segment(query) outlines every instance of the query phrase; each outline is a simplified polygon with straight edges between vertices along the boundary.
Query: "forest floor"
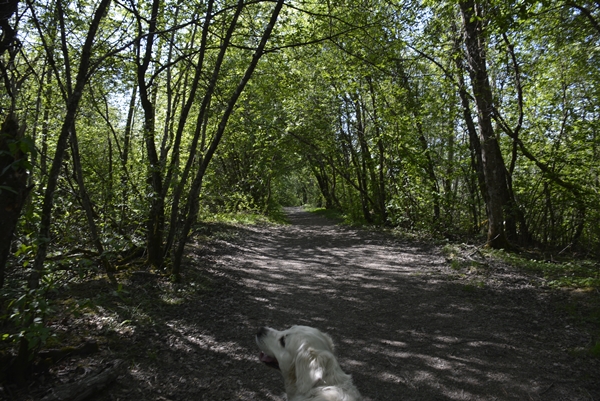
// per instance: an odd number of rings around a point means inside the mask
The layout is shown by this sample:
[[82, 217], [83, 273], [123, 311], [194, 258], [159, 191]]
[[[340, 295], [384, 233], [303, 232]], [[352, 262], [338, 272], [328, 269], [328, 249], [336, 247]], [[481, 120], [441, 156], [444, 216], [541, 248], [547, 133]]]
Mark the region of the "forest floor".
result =
[[67, 311], [52, 323], [58, 341], [75, 343], [90, 339], [98, 342], [100, 351], [90, 356], [66, 358], [35, 379], [26, 390], [7, 387], [0, 392], [0, 397], [19, 401], [40, 399], [49, 389], [92, 374], [109, 361], [119, 358], [126, 362], [124, 373], [112, 384], [89, 399], [96, 401], [128, 400], [285, 400], [281, 373], [260, 364], [253, 334], [264, 324], [281, 330], [295, 324], [312, 325], [330, 334], [335, 341], [338, 360], [367, 400], [600, 400], [600, 359], [587, 352], [600, 334], [598, 323], [581, 318], [597, 306], [597, 294], [549, 288], [542, 279], [493, 260], [483, 260], [474, 268], [452, 268], [439, 247], [395, 238], [385, 233], [341, 226], [320, 216], [295, 208], [286, 209], [291, 225], [205, 227], [190, 245], [183, 284], [173, 284], [160, 275], [141, 273], [121, 277], [122, 286], [116, 290], [103, 280], [71, 287], [67, 295], [54, 301]]

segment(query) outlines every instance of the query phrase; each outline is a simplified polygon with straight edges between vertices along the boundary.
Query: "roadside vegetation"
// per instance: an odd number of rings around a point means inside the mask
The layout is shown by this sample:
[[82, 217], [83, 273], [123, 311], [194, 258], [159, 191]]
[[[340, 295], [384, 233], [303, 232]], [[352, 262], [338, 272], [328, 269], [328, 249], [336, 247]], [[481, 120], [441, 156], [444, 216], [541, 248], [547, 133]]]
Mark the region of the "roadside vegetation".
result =
[[542, 277], [550, 288], [576, 290], [593, 300], [598, 291], [600, 246], [600, 5], [595, 1], [473, 0], [341, 1], [153, 1], [71, 0], [17, 2], [10, 0], [0, 5], [0, 236], [0, 382], [26, 385], [34, 364], [57, 337], [56, 313], [66, 307], [90, 311], [85, 301], [67, 301], [75, 287], [104, 288], [99, 294], [127, 299], [129, 275], [142, 271], [176, 285], [187, 285], [186, 245], [216, 236], [235, 235], [235, 225], [285, 223], [282, 206], [313, 205], [317, 212], [348, 224], [382, 228], [408, 239], [486, 244], [474, 254], [450, 259], [455, 268], [485, 269], [486, 259], [495, 258]]

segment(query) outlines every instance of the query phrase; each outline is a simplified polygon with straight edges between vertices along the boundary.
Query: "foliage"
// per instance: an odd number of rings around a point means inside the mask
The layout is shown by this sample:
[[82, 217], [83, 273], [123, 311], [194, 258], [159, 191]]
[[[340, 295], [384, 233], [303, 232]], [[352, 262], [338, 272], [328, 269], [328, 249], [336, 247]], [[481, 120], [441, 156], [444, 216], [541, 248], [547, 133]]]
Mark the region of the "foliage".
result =
[[[21, 335], [36, 349], [48, 338], [44, 323], [52, 283], [106, 274], [119, 294], [116, 271], [132, 266], [181, 277], [181, 257], [191, 232], [202, 233], [206, 224], [282, 222], [282, 206], [309, 205], [352, 224], [381, 225], [407, 238], [457, 240], [469, 237], [491, 244], [490, 183], [498, 183], [501, 194], [499, 229], [507, 231], [508, 245], [555, 255], [568, 252], [584, 258], [559, 262], [498, 252], [506, 261], [546, 277], [556, 287], [598, 288], [598, 250], [600, 246], [600, 95], [598, 5], [591, 2], [501, 1], [295, 1], [147, 2], [65, 1], [22, 3], [18, 18], [12, 18], [21, 46], [0, 54], [3, 79], [0, 100], [3, 112], [12, 113], [26, 132], [1, 152], [29, 154], [31, 160], [18, 159], [30, 192], [14, 236], [11, 256], [2, 271], [10, 280], [10, 289], [2, 294], [3, 312], [14, 330], [5, 336], [15, 344]], [[498, 142], [498, 170], [506, 173], [504, 180], [485, 180], [481, 121], [476, 73], [482, 73], [490, 99], [489, 129]], [[479, 24], [478, 51], [485, 62], [478, 71], [464, 34], [470, 22]], [[454, 258], [452, 247], [446, 249], [457, 270], [472, 262]], [[1, 181], [0, 193], [11, 190]], [[465, 21], [465, 11], [476, 13]]]
[[333, 209], [328, 209], [320, 207], [306, 207], [305, 210], [312, 213], [322, 216], [323, 216], [334, 221], [347, 221], [344, 215], [340, 213], [340, 211]]
[[287, 221], [284, 214], [281, 209], [279, 209], [268, 215], [249, 211], [231, 212], [224, 212], [213, 214], [208, 213], [206, 214], [201, 214], [201, 221], [200, 226], [208, 224], [231, 225], [248, 225], [271, 224], [279, 224], [286, 223]]
[[543, 276], [546, 280], [547, 285], [554, 287], [562, 287], [591, 290], [600, 288], [600, 266], [597, 261], [592, 260], [563, 258], [556, 260], [544, 258], [544, 254], [525, 254], [511, 253], [503, 251], [490, 251], [491, 256], [499, 258], [512, 265], [520, 269]]
[[546, 259], [543, 254], [527, 252], [522, 254], [500, 250], [487, 250], [463, 244], [448, 243], [442, 248], [442, 252], [452, 268], [458, 270], [481, 267], [501, 261], [508, 264], [513, 268], [518, 269], [526, 273], [543, 277], [546, 285], [556, 288], [566, 288], [577, 289], [586, 291], [600, 289], [600, 267], [597, 261], [584, 259], [572, 258]]
[[4, 290], [1, 298], [10, 300], [6, 306], [6, 311], [7, 315], [0, 316], [0, 320], [8, 323], [6, 327], [8, 331], [0, 333], [1, 340], [15, 344], [17, 346], [24, 338], [28, 346], [29, 354], [29, 358], [33, 358], [35, 351], [40, 349], [47, 341], [51, 334], [50, 329], [45, 324], [45, 319], [52, 310], [46, 296], [47, 288], [42, 288], [35, 290], [22, 290], [17, 293], [7, 294]]

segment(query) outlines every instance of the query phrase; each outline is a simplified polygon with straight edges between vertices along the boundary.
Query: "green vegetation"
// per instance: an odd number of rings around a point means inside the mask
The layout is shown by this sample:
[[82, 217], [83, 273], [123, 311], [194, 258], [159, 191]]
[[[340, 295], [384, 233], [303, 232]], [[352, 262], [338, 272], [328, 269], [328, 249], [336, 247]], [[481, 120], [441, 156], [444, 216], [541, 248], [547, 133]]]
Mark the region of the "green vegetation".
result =
[[313, 213], [335, 221], [339, 221], [348, 222], [347, 218], [339, 211], [335, 209], [328, 209], [321, 207], [305, 207], [305, 210], [311, 213]]
[[[417, 1], [182, 1], [163, 0], [120, 2], [101, 0], [18, 2], [8, 1], [0, 46], [0, 109], [3, 115], [0, 132], [0, 336], [18, 355], [14, 373], [22, 379], [29, 363], [50, 336], [46, 325], [53, 293], [74, 280], [107, 279], [118, 293], [122, 271], [140, 269], [182, 280], [185, 244], [214, 220], [253, 224], [284, 220], [280, 207], [310, 205], [337, 213], [346, 223], [389, 227], [407, 238], [475, 239], [493, 249], [534, 249], [564, 257], [564, 261], [536, 262], [503, 252], [510, 262], [545, 276], [556, 287], [597, 288], [600, 241], [600, 35], [600, 5], [590, 1]], [[471, 260], [453, 262], [458, 270]]]
[[453, 275], [459, 282], [463, 291], [467, 293], [476, 293], [480, 290], [485, 289], [487, 279], [497, 266], [506, 264], [517, 274], [523, 274], [538, 278], [543, 278], [544, 282], [534, 279], [528, 281], [533, 285], [544, 285], [556, 290], [563, 291], [570, 295], [555, 305], [557, 310], [570, 316], [577, 325], [585, 326], [592, 334], [593, 340], [590, 346], [569, 350], [573, 356], [582, 357], [587, 356], [600, 357], [600, 266], [597, 261], [571, 258], [559, 260], [547, 260], [543, 254], [530, 252], [521, 254], [499, 250], [484, 249], [464, 244], [447, 244], [442, 249], [443, 254], [454, 271]]
[[454, 270], [485, 268], [494, 269], [489, 266], [501, 262], [506, 263], [516, 270], [544, 278], [547, 286], [558, 288], [568, 288], [584, 290], [591, 290], [600, 289], [600, 264], [594, 260], [568, 258], [564, 259], [552, 260], [545, 259], [543, 254], [535, 253], [518, 253], [501, 250], [494, 250], [465, 245], [453, 244], [447, 244], [442, 248], [442, 252]]
[[536, 254], [520, 254], [501, 251], [486, 251], [491, 256], [499, 258], [513, 266], [544, 277], [547, 281], [547, 285], [554, 287], [563, 287], [583, 289], [600, 289], [600, 262], [593, 260], [564, 259], [554, 260], [549, 260], [539, 259], [544, 255]]
[[284, 224], [288, 223], [286, 215], [282, 209], [271, 210], [268, 215], [257, 212], [249, 211], [227, 212], [212, 214], [200, 215], [200, 221], [203, 223], [214, 223], [228, 225], [226, 224], [234, 225], [238, 224], [243, 225], [270, 224]]

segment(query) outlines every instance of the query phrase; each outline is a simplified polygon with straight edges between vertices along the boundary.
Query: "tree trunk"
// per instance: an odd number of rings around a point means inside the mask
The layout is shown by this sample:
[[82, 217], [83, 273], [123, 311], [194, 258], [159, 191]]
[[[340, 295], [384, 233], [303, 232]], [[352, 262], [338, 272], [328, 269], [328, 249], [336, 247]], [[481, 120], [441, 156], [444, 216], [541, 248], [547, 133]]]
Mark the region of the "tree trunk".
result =
[[418, 134], [418, 140], [426, 160], [424, 167], [430, 182], [430, 187], [433, 195], [434, 225], [439, 227], [441, 214], [440, 211], [440, 200], [441, 196], [437, 177], [435, 173], [435, 168], [429, 148], [429, 146], [424, 134], [422, 125], [418, 118], [418, 114], [415, 110], [414, 114], [417, 121], [416, 125]]
[[79, 150], [77, 135], [74, 127], [72, 128], [71, 143], [72, 157], [75, 176], [79, 189], [79, 193], [82, 205], [84, 209], [93, 243], [99, 255], [103, 267], [109, 278], [114, 282], [116, 281], [114, 277], [114, 270], [104, 252], [104, 248], [101, 240], [99, 234], [95, 219], [95, 213], [92, 204], [85, 186]]
[[37, 239], [38, 243], [38, 248], [33, 265], [33, 269], [29, 281], [30, 288], [34, 289], [38, 287], [50, 239], [50, 230], [54, 197], [62, 164], [72, 127], [75, 122], [75, 118], [83, 94], [83, 90], [89, 79], [88, 74], [92, 52], [92, 46], [101, 21], [112, 0], [102, 0], [96, 10], [82, 50], [74, 90], [69, 95], [67, 102], [67, 112], [57, 141], [55, 153], [50, 170], [42, 207], [40, 227]]
[[385, 147], [383, 143], [381, 130], [378, 116], [375, 90], [372, 79], [367, 77], [371, 99], [371, 104], [373, 116], [373, 123], [375, 132], [376, 144], [378, 152], [378, 171], [377, 184], [374, 183], [374, 188], [376, 188], [376, 196], [380, 219], [382, 224], [388, 224], [388, 217], [386, 201], [385, 161]]
[[172, 273], [177, 278], [179, 277], [183, 253], [193, 223], [197, 217], [199, 205], [199, 196], [204, 175], [224, 133], [227, 123], [240, 96], [246, 85], [249, 81], [258, 63], [264, 52], [265, 47], [285, 1], [283, 0], [278, 0], [275, 6], [268, 24], [263, 34], [260, 42], [253, 55], [251, 62], [237, 87], [228, 101], [226, 108], [209, 147], [202, 158], [198, 171], [190, 189], [190, 192], [187, 204], [185, 208], [186, 216], [173, 259], [173, 268]]
[[368, 144], [365, 138], [365, 125], [363, 117], [363, 107], [361, 102], [357, 98], [352, 101], [355, 111], [355, 117], [356, 133], [360, 150], [360, 155], [357, 156], [360, 161], [360, 166], [357, 165], [357, 175], [359, 178], [359, 184], [362, 188], [361, 195], [361, 200], [363, 215], [367, 223], [372, 224], [373, 222], [373, 217], [371, 211], [369, 199], [369, 183], [375, 183], [372, 159]]
[[[177, 222], [179, 216], [181, 200], [195, 157], [206, 110], [215, 88], [220, 69], [232, 34], [242, 7], [240, 5], [224, 39], [213, 72], [203, 99], [198, 117], [197, 124], [188, 159], [177, 185], [173, 193], [169, 230], [165, 247], [165, 252], [170, 252], [179, 228]], [[204, 60], [212, 14], [214, 0], [208, 2], [202, 31], [199, 58], [195, 68], [195, 75], [191, 84], [189, 96], [180, 114], [171, 161], [165, 182], [170, 183], [180, 157], [180, 144], [184, 129], [191, 109], [196, 99], [196, 95], [204, 67]]]
[[152, 56], [153, 47], [156, 36], [156, 29], [160, 0], [153, 0], [150, 22], [146, 39], [144, 56], [137, 68], [137, 77], [141, 104], [144, 111], [144, 117], [143, 132], [149, 164], [147, 181], [151, 189], [150, 202], [150, 208], [146, 222], [146, 236], [147, 262], [151, 267], [159, 269], [163, 267], [163, 254], [164, 208], [162, 170], [155, 143], [155, 106], [152, 101], [150, 90], [146, 82], [146, 77]]
[[311, 160], [311, 167], [322, 195], [325, 200], [325, 209], [332, 209], [334, 206], [334, 199], [332, 195], [331, 189], [330, 180], [325, 167], [324, 163], [309, 156], [309, 160]]
[[[458, 55], [454, 57], [458, 71], [457, 75], [458, 79], [459, 93], [464, 118], [469, 138], [469, 142], [471, 161], [471, 165], [476, 175], [478, 187], [487, 209], [488, 197], [487, 187], [485, 181], [485, 174], [483, 168], [483, 163], [481, 147], [481, 143], [478, 136], [475, 124], [472, 117], [469, 96], [466, 90], [463, 74], [465, 70], [463, 63], [462, 55]], [[479, 202], [477, 197], [473, 196], [472, 212], [473, 218], [473, 229], [476, 233], [479, 227], [478, 208]], [[475, 186], [473, 183], [473, 194], [476, 194]], [[458, 49], [460, 44], [456, 43]]]
[[122, 189], [121, 195], [122, 199], [121, 214], [119, 225], [121, 229], [125, 226], [126, 217], [129, 194], [129, 188], [127, 184], [128, 180], [128, 164], [131, 145], [131, 133], [133, 125], [136, 105], [137, 86], [133, 85], [125, 127], [123, 135], [123, 145], [120, 156], [122, 170], [120, 176], [120, 181]]
[[23, 138], [23, 132], [21, 131], [14, 115], [8, 115], [0, 130], [0, 223], [0, 268], [0, 289], [4, 284], [4, 271], [10, 251], [12, 238], [23, 206], [32, 187], [28, 187], [27, 155], [18, 144]]
[[437, 177], [435, 173], [435, 166], [431, 156], [428, 143], [425, 137], [421, 120], [421, 104], [417, 94], [414, 90], [405, 71], [404, 66], [401, 62], [397, 62], [397, 68], [399, 73], [402, 78], [402, 85], [407, 92], [408, 104], [414, 118], [418, 136], [418, 141], [425, 157], [424, 169], [430, 182], [430, 187], [433, 198], [433, 221], [434, 225], [439, 226], [440, 222], [440, 203], [441, 195]]
[[481, 153], [486, 186], [488, 195], [486, 199], [488, 223], [488, 231], [487, 236], [488, 246], [498, 249], [509, 247], [504, 228], [504, 208], [509, 200], [506, 177], [506, 168], [501, 153], [497, 137], [493, 128], [492, 121], [493, 99], [487, 71], [485, 52], [485, 43], [483, 17], [480, 6], [475, 4], [473, 0], [459, 1], [465, 30], [465, 42], [469, 65], [469, 71], [475, 100], [478, 112], [478, 122], [481, 141]]
[[[54, 197], [57, 186], [63, 160], [71, 133], [80, 101], [83, 95], [83, 90], [89, 79], [89, 71], [93, 44], [101, 21], [109, 7], [111, 0], [101, 0], [95, 12], [82, 49], [75, 85], [72, 91], [68, 95], [66, 113], [57, 142], [54, 157], [52, 163], [44, 196], [39, 231], [37, 238], [38, 247], [33, 266], [28, 282], [30, 290], [38, 289], [50, 241], [50, 232], [54, 202]], [[36, 351], [29, 348], [27, 338], [23, 336], [21, 342], [18, 355], [15, 364], [20, 368], [15, 370], [14, 375], [19, 379], [23, 379], [24, 369], [31, 360], [31, 356]], [[23, 328], [27, 327], [31, 322], [26, 322]]]

